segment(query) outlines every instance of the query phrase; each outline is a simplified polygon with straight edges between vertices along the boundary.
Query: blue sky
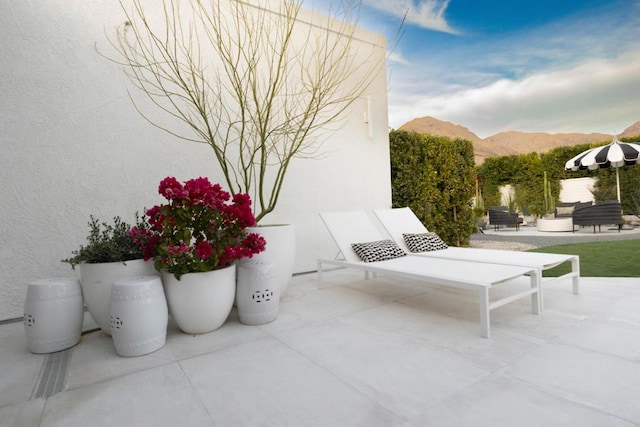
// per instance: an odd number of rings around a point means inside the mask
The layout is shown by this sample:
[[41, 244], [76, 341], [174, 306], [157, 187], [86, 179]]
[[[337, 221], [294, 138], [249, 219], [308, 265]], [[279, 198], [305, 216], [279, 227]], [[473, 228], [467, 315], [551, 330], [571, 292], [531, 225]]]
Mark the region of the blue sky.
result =
[[[359, 25], [393, 38], [403, 15], [408, 12], [404, 35], [388, 61], [389, 83], [389, 126], [395, 128], [416, 117], [429, 116], [463, 125], [482, 137], [509, 130], [552, 132], [619, 133], [640, 119], [640, 0], [365, 0]], [[333, 0], [304, 0], [305, 7], [321, 9]]]

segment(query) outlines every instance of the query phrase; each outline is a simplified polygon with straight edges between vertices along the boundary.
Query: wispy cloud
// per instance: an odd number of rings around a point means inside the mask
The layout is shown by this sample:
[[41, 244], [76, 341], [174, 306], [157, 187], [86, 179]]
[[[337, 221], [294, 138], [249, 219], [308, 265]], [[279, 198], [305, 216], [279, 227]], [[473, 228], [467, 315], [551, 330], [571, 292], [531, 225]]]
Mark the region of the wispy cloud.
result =
[[640, 57], [630, 53], [611, 60], [593, 59], [569, 69], [545, 73], [537, 73], [520, 80], [503, 79], [486, 86], [430, 97], [406, 98], [401, 102], [394, 102], [395, 107], [390, 112], [394, 119], [390, 125], [398, 126], [415, 117], [430, 115], [445, 120], [465, 125], [480, 136], [485, 137], [501, 131], [512, 130], [558, 132], [599, 132], [611, 134], [620, 132], [640, 118]]
[[446, 10], [449, 4], [449, 0], [429, 0], [423, 1], [417, 0], [365, 0], [364, 3], [368, 6], [384, 12], [396, 17], [401, 18], [406, 17], [406, 22], [426, 29], [448, 33], [456, 34], [459, 32], [450, 26], [445, 17]]
[[506, 130], [557, 132], [620, 132], [640, 118], [640, 26], [639, 3], [632, 9], [618, 8], [606, 15], [572, 16], [540, 27], [513, 32], [507, 36], [477, 40], [455, 40], [448, 45], [428, 45], [428, 50], [411, 55], [409, 49], [404, 52], [412, 66], [396, 65], [390, 86], [389, 101], [390, 126], [397, 127], [416, 117], [429, 116], [465, 125], [482, 137]]
[[388, 57], [388, 61], [391, 62], [400, 64], [405, 65], [410, 65], [410, 61], [399, 52], [395, 51], [390, 53]]

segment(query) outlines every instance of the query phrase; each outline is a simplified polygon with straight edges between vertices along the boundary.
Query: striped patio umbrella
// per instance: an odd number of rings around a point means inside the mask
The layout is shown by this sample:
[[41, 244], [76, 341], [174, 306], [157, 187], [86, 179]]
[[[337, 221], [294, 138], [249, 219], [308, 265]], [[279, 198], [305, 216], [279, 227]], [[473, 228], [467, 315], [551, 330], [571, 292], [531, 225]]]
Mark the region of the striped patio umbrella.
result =
[[612, 142], [608, 145], [594, 148], [585, 151], [566, 162], [565, 169], [574, 171], [587, 169], [592, 170], [612, 167], [616, 169], [617, 197], [619, 202], [621, 201], [620, 192], [619, 174], [618, 169], [623, 166], [628, 166], [636, 164], [640, 164], [640, 144], [619, 142], [615, 135]]

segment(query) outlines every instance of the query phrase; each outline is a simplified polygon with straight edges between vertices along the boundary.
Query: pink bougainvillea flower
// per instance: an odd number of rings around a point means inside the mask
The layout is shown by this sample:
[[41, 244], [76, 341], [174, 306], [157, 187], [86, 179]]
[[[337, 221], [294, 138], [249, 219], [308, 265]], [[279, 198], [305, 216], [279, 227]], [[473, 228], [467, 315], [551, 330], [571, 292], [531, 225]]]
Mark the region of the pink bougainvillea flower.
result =
[[185, 243], [181, 241], [179, 245], [167, 245], [166, 250], [171, 254], [176, 255], [188, 253], [190, 252], [190, 247], [185, 244]]
[[206, 241], [203, 241], [196, 243], [196, 252], [197, 256], [201, 259], [205, 259], [209, 257], [213, 254], [213, 247]]
[[246, 256], [250, 258], [253, 254], [257, 254], [265, 250], [266, 246], [266, 241], [263, 237], [256, 233], [249, 233], [242, 241], [242, 246], [248, 250], [248, 252]]
[[168, 200], [172, 200], [186, 197], [187, 193], [182, 185], [173, 177], [167, 177], [160, 182], [158, 191], [160, 195], [164, 197]]
[[149, 219], [150, 230], [145, 233], [139, 230], [131, 230], [132, 236], [141, 248], [146, 259], [154, 257], [157, 270], [167, 270], [178, 278], [185, 273], [210, 271], [228, 266], [240, 259], [250, 257], [264, 250], [266, 242], [258, 234], [247, 234], [246, 227], [254, 225], [255, 221], [251, 206], [251, 199], [247, 194], [239, 193], [232, 196], [218, 184], [213, 184], [205, 177], [190, 179], [182, 184], [173, 177], [168, 177], [162, 180], [158, 188], [159, 193], [166, 198], [167, 202], [153, 207], [146, 212]]

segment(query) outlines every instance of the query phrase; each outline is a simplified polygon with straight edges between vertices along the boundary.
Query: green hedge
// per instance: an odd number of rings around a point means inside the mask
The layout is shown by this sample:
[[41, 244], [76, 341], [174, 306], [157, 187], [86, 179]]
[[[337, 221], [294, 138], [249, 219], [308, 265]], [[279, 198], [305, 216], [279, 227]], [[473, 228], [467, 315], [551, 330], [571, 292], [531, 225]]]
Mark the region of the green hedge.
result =
[[[606, 145], [610, 140], [597, 143], [555, 148], [543, 154], [534, 153], [488, 158], [477, 169], [486, 206], [502, 204], [498, 188], [503, 185], [510, 184], [515, 188], [515, 199], [520, 211], [526, 214], [544, 214], [544, 191], [543, 178], [545, 170], [551, 186], [551, 192], [554, 199], [558, 201], [560, 189], [560, 180], [583, 177], [597, 178], [594, 194], [596, 201], [617, 199], [615, 169], [608, 169], [569, 171], [565, 170], [565, 163], [573, 157], [590, 148]], [[632, 214], [640, 215], [640, 165], [619, 168], [623, 211]], [[621, 141], [632, 141], [640, 138], [623, 138]]]
[[[394, 130], [390, 133], [392, 197], [394, 207], [409, 206], [429, 229], [438, 233], [450, 246], [468, 246], [476, 222], [471, 203], [475, 192], [476, 176], [478, 176], [485, 206], [501, 205], [499, 186], [510, 184], [515, 187], [515, 200], [522, 214], [545, 214], [544, 198], [544, 176], [546, 172], [553, 200], [559, 200], [560, 179], [591, 177], [598, 178], [594, 193], [596, 201], [616, 199], [615, 186], [615, 170], [605, 169], [590, 171], [566, 171], [564, 167], [567, 160], [590, 148], [604, 145], [611, 141], [557, 148], [541, 154], [535, 153], [487, 158], [482, 165], [475, 168], [473, 146], [470, 141]], [[640, 165], [619, 168], [622, 196], [622, 203], [625, 213], [640, 215]], [[620, 139], [622, 141], [631, 141], [640, 139], [640, 137]]]
[[468, 246], [472, 232], [475, 228], [475, 220], [471, 204], [475, 183], [475, 171], [473, 145], [470, 141], [458, 139], [452, 140], [448, 138], [395, 130], [390, 132], [391, 172], [393, 207], [409, 206], [430, 231], [434, 231], [448, 244], [454, 246]]

